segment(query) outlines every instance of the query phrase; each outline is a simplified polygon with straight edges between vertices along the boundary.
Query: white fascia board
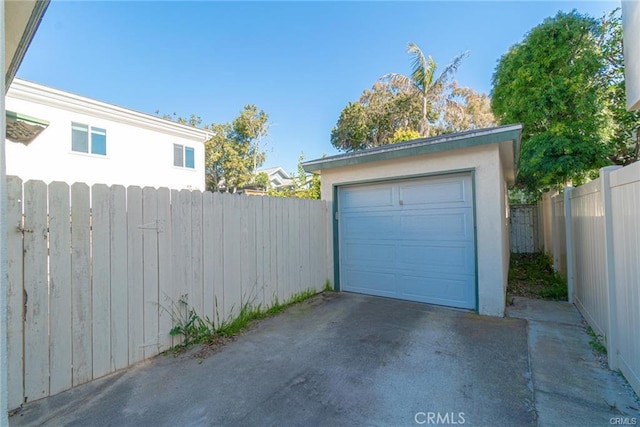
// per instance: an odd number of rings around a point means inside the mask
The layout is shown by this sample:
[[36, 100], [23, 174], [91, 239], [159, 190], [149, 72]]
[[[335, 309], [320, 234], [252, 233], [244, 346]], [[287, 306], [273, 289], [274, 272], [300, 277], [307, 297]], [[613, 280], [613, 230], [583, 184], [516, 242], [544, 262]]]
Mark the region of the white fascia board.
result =
[[27, 101], [84, 114], [93, 115], [113, 121], [143, 128], [203, 143], [212, 136], [213, 132], [181, 124], [150, 115], [66, 92], [16, 78], [13, 82], [7, 94], [8, 97]]

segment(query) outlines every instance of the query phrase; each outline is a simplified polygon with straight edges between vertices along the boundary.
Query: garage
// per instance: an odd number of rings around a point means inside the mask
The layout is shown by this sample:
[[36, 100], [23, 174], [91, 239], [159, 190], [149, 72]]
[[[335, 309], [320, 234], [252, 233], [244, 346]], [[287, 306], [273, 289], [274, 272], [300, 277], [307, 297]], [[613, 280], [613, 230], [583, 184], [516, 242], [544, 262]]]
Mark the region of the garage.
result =
[[335, 290], [366, 294], [471, 310], [483, 315], [504, 316], [510, 252], [509, 234], [508, 186], [515, 182], [520, 151], [522, 126], [517, 124], [428, 137], [325, 157], [303, 163], [305, 171], [321, 175], [321, 198], [327, 202], [327, 259], [331, 260], [327, 277]]
[[470, 173], [450, 175], [339, 187], [338, 206], [339, 211], [340, 266], [342, 290], [468, 309], [476, 309], [475, 251], [472, 180]]

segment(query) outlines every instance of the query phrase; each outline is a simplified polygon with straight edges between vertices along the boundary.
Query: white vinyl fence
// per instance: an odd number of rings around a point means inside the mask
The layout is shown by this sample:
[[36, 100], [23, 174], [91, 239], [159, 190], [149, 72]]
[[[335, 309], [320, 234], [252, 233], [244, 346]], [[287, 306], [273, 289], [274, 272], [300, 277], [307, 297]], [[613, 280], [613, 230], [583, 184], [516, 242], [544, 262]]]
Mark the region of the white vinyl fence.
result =
[[17, 177], [8, 177], [7, 251], [8, 255], [8, 387], [10, 408], [60, 392], [149, 358], [178, 343], [180, 338], [168, 335], [174, 323], [171, 313], [183, 298], [200, 315], [218, 323], [236, 315], [244, 304], [269, 306], [308, 289], [321, 290], [327, 278], [325, 225], [326, 205], [323, 201], [244, 196], [194, 191], [115, 186], [55, 183], [47, 185], [39, 181], [22, 182]]
[[601, 170], [600, 178], [580, 187], [565, 189], [563, 194], [549, 195], [542, 199], [540, 211], [546, 216], [544, 223], [545, 231], [545, 250], [553, 255], [555, 268], [567, 277], [570, 301], [574, 302], [595, 332], [605, 337], [610, 368], [615, 370], [619, 368], [636, 392], [640, 394], [640, 161], [624, 168], [610, 167]]

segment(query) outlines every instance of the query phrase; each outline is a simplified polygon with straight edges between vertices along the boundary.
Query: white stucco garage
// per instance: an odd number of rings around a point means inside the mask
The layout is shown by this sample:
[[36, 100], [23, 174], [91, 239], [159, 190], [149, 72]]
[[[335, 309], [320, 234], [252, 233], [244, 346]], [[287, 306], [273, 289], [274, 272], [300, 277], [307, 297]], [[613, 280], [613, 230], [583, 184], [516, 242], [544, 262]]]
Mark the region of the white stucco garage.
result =
[[510, 125], [421, 139], [309, 161], [303, 164], [305, 171], [322, 174], [321, 195], [329, 204], [331, 214], [327, 221], [329, 258], [334, 260], [330, 274], [337, 290], [376, 295], [473, 310], [485, 315], [500, 316], [504, 314], [509, 258], [507, 185], [514, 183], [520, 149], [521, 125]]

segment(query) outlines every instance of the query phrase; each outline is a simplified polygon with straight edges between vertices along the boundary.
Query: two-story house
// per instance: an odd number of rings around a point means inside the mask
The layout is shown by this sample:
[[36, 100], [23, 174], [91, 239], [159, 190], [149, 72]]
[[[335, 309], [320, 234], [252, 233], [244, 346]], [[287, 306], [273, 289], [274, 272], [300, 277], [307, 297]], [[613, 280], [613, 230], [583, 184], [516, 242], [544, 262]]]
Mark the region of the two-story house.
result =
[[111, 184], [205, 190], [204, 143], [210, 136], [210, 132], [168, 120], [15, 78], [6, 96], [7, 124], [7, 174], [19, 176], [24, 180], [41, 180], [48, 183], [53, 181]]

